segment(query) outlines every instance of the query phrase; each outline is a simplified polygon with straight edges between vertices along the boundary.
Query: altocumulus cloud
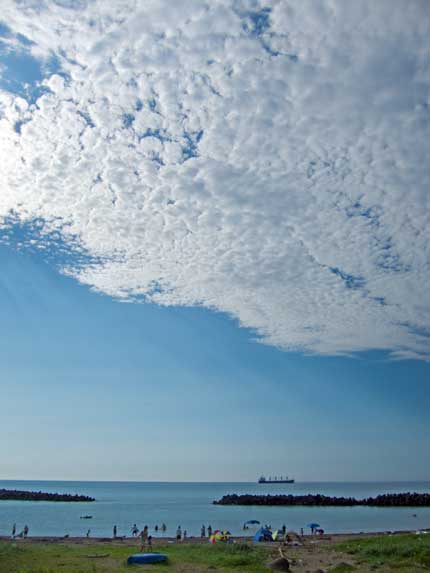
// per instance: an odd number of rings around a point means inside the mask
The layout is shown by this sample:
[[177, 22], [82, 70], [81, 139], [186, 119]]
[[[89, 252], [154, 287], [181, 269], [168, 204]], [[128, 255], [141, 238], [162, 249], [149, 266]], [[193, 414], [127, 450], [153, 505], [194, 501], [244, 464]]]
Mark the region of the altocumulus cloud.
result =
[[229, 313], [270, 345], [330, 355], [370, 349], [385, 349], [397, 357], [430, 358], [429, 138], [430, 134], [430, 3], [426, 0], [299, 1], [219, 0], [14, 1], [2, 0], [2, 48], [38, 65], [39, 74], [24, 90], [10, 89], [3, 81], [0, 96], [1, 187], [0, 216], [4, 231], [11, 217], [25, 226], [37, 220], [41, 241], [55, 233], [91, 256], [87, 264], [69, 264], [62, 270], [102, 293], [128, 300], [149, 300], [162, 305], [199, 305]]

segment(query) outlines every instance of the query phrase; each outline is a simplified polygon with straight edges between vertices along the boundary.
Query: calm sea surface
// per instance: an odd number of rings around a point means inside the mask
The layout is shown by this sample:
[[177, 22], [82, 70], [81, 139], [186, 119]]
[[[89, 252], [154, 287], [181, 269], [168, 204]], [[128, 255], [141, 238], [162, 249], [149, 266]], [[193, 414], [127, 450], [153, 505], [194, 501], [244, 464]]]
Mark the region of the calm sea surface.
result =
[[[90, 527], [92, 536], [111, 536], [113, 525], [117, 525], [119, 535], [130, 535], [130, 529], [134, 522], [141, 528], [148, 523], [152, 534], [154, 526], [164, 522], [167, 526], [166, 535], [173, 536], [178, 525], [187, 530], [189, 535], [199, 535], [201, 524], [211, 524], [214, 529], [228, 529], [235, 535], [243, 534], [242, 524], [249, 519], [255, 519], [274, 528], [286, 524], [288, 529], [299, 530], [310, 522], [317, 522], [328, 532], [363, 532], [426, 528], [430, 528], [430, 508], [380, 508], [358, 507], [347, 508], [329, 507], [257, 507], [213, 506], [212, 501], [227, 493], [292, 493], [297, 494], [318, 493], [327, 495], [365, 497], [390, 492], [430, 492], [430, 482], [365, 483], [315, 482], [275, 485], [259, 485], [255, 483], [215, 483], [105, 482], [27, 481], [0, 481], [0, 488], [67, 493], [85, 494], [97, 498], [95, 503], [65, 503], [17, 501], [0, 501], [0, 535], [9, 535], [13, 524], [17, 524], [18, 532], [28, 523], [31, 535], [58, 535], [83, 536]], [[94, 516], [89, 520], [79, 519], [86, 514]]]

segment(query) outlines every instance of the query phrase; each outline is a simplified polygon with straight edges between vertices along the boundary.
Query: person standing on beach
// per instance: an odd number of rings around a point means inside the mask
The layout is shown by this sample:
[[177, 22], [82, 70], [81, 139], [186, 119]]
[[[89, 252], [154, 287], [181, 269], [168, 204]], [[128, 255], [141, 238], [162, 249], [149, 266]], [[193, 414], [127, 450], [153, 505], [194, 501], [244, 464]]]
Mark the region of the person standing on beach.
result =
[[154, 530], [156, 532], [158, 532], [159, 526], [158, 528], [158, 524], [156, 524]]
[[181, 541], [182, 537], [182, 532], [180, 524], [177, 529], [176, 535], [176, 539], [178, 542]]
[[282, 527], [282, 532], [285, 537], [286, 530], [286, 526], [285, 523]]
[[163, 535], [166, 531], [167, 527], [165, 523], [163, 523], [161, 527], [161, 528]]
[[140, 533], [141, 543], [141, 551], [142, 551], [145, 545], [148, 540], [148, 527], [146, 524], [143, 529]]
[[28, 535], [29, 529], [28, 525], [25, 525], [23, 531], [23, 536], [25, 539]]
[[12, 539], [15, 537], [16, 533], [16, 523], [14, 523], [13, 526], [11, 535]]
[[148, 551], [151, 552], [152, 552], [152, 536], [150, 535], [149, 534], [147, 542], [148, 546]]
[[208, 525], [207, 530], [208, 537], [211, 537], [212, 533], [212, 529], [211, 525]]
[[136, 537], [138, 533], [138, 529], [136, 524], [133, 524], [133, 526], [131, 530], [133, 538], [134, 537]]
[[184, 542], [187, 538], [187, 530], [184, 530], [183, 535], [183, 540]]
[[117, 527], [118, 526], [114, 525], [113, 530], [113, 538], [116, 539], [117, 535]]
[[201, 538], [205, 538], [206, 536], [206, 529], [204, 523], [201, 528]]

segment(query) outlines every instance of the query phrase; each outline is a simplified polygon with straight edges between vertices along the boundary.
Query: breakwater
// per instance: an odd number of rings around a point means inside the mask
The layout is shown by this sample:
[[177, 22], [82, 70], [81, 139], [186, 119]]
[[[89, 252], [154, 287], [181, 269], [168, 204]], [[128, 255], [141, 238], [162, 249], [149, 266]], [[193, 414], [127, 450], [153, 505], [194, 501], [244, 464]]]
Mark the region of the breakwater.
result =
[[218, 505], [277, 506], [361, 506], [388, 507], [430, 507], [430, 493], [409, 493], [404, 493], [382, 494], [374, 497], [370, 497], [363, 499], [358, 499], [351, 497], [335, 497], [317, 494], [297, 495], [251, 495], [245, 494], [241, 495], [233, 494], [224, 495], [221, 499], [213, 501], [213, 504]]
[[66, 502], [90, 502], [95, 501], [95, 498], [83, 495], [73, 494], [48, 493], [40, 491], [26, 491], [16, 490], [0, 489], [0, 501], [5, 500], [32, 501], [43, 501]]

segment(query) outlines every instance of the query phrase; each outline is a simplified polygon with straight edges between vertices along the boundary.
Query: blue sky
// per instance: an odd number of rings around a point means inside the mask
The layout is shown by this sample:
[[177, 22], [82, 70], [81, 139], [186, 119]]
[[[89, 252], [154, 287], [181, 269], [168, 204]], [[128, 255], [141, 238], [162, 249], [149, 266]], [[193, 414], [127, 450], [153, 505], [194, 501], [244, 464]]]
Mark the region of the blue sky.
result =
[[430, 362], [430, 212], [428, 146], [430, 134], [428, 62], [429, 10], [427, 1], [413, 0], [404, 11], [402, 0], [307, 2], [268, 0], [194, 1], [146, 0], [107, 4], [102, 1], [41, 2], [4, 0], [0, 23], [0, 313], [2, 327], [0, 429], [9, 438], [0, 444], [3, 478], [178, 480], [253, 480], [261, 473], [290, 473], [300, 480], [427, 479], [430, 466], [425, 454], [428, 429]]
[[333, 479], [426, 479], [429, 469], [426, 448], [430, 400], [428, 392], [429, 364], [419, 361], [393, 361], [377, 352], [350, 358], [305, 356], [299, 353], [288, 353], [253, 342], [251, 333], [223, 315], [202, 309], [162, 308], [152, 304], [124, 304], [93, 292], [56, 272], [38, 256], [19, 253], [4, 246], [0, 250], [2, 273], [0, 284], [0, 314], [4, 332], [0, 351], [2, 396], [0, 431], [9, 438], [1, 444], [3, 478], [28, 478], [169, 480], [251, 480], [264, 471], [293, 473], [299, 480]]

